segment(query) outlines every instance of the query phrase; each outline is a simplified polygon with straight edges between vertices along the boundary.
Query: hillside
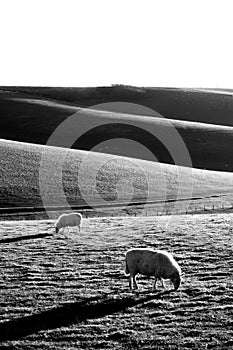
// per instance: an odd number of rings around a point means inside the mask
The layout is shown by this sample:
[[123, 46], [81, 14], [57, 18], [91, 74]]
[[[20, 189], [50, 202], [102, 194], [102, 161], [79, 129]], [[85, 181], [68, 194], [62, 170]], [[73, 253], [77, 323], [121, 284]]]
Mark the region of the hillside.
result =
[[139, 87], [119, 85], [114, 85], [110, 87], [87, 87], [83, 88], [71, 87], [0, 87], [1, 95], [8, 91], [8, 96], [29, 97], [33, 98], [54, 100], [73, 105], [84, 107], [89, 107], [96, 104], [110, 102], [125, 102], [136, 103], [152, 109], [158, 112], [167, 118], [178, 120], [194, 121], [220, 125], [233, 126], [232, 114], [233, 112], [233, 101], [232, 90], [211, 89], [159, 88]]
[[[103, 149], [97, 146], [94, 151], [148, 160], [152, 161], [156, 158], [162, 163], [190, 166], [181, 156], [178, 161], [173, 159], [173, 154], [167, 148], [167, 144], [172, 144], [172, 150], [177, 146], [177, 142], [172, 133], [175, 128], [181, 136], [188, 151], [194, 168], [233, 172], [233, 165], [231, 161], [233, 150], [233, 128], [224, 124], [230, 125], [231, 121], [225, 113], [223, 99], [228, 98], [229, 103], [233, 100], [231, 96], [214, 93], [210, 94], [214, 104], [205, 96], [199, 92], [187, 92], [187, 96], [192, 97], [197, 93], [200, 99], [204, 98], [205, 102], [212, 106], [215, 114], [221, 107], [221, 114], [218, 114], [218, 121], [219, 125], [211, 124], [212, 118], [206, 114], [197, 112], [197, 116], [193, 122], [191, 117], [187, 117], [187, 112], [174, 115], [164, 113], [172, 119], [160, 119], [156, 113], [150, 116], [146, 115], [136, 115], [141, 110], [133, 109], [133, 117], [130, 111], [123, 113], [125, 106], [120, 107], [124, 109], [119, 114], [115, 111], [109, 112], [93, 109], [80, 112], [80, 108], [67, 102], [47, 99], [47, 95], [41, 99], [43, 91], [53, 91], [53, 87], [38, 91], [32, 88], [29, 92], [0, 92], [0, 138], [11, 140], [40, 144], [46, 144], [50, 136], [58, 126], [70, 116], [76, 113], [75, 127], [78, 135], [80, 122], [86, 123], [87, 131], [79, 140], [72, 145], [73, 149], [90, 150], [99, 143], [111, 139], [121, 138], [134, 141], [144, 146], [151, 151], [135, 148], [135, 143], [127, 146], [122, 142], [118, 142], [117, 147], [110, 147]], [[184, 110], [189, 105], [189, 111], [195, 111], [195, 99], [191, 101], [182, 99]], [[111, 125], [103, 125], [95, 128], [97, 118], [101, 124], [111, 121]], [[172, 93], [167, 102], [170, 107], [176, 109], [172, 102]], [[55, 146], [66, 146], [61, 137]], [[142, 90], [134, 91], [136, 103], [143, 103], [140, 99], [136, 101], [137, 94]], [[162, 143], [159, 139], [160, 133], [166, 135]], [[174, 102], [178, 105], [182, 101], [178, 99]], [[171, 90], [161, 90], [158, 94]], [[217, 108], [216, 105], [222, 97], [221, 102]], [[88, 95], [89, 88], [84, 93]], [[121, 95], [116, 95], [121, 100]], [[188, 120], [183, 120], [185, 115]], [[75, 132], [73, 126], [71, 132]], [[40, 99], [37, 98], [40, 92]]]
[[[0, 188], [1, 207], [15, 207], [38, 206], [42, 205], [39, 178], [40, 170], [44, 170], [44, 195], [46, 202], [52, 205], [61, 205], [64, 199], [60, 196], [59, 185], [64, 186], [65, 197], [70, 204], [85, 204], [82, 193], [89, 203], [103, 202], [109, 204], [124, 201], [128, 203], [132, 201], [163, 200], [174, 198], [184, 198], [192, 196], [204, 196], [209, 194], [232, 193], [233, 183], [233, 174], [200, 170], [140, 160], [114, 156], [104, 154], [58, 148], [54, 147], [35, 145], [4, 140], [0, 140], [1, 163], [0, 168], [1, 183]], [[82, 162], [88, 154], [89, 157], [86, 162], [86, 170], [83, 174], [81, 191], [78, 176]], [[59, 176], [59, 165], [64, 158], [62, 173], [62, 185]], [[47, 160], [41, 163], [42, 156]], [[96, 181], [93, 183], [93, 176]]]

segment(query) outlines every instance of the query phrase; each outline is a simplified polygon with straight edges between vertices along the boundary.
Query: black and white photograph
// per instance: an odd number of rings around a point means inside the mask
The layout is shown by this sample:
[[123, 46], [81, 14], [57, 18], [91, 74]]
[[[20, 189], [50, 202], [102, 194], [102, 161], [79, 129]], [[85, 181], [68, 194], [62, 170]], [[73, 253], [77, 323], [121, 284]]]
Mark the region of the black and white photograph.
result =
[[232, 4], [227, 0], [163, 0], [120, 0], [116, 1], [98, 0], [39, 0], [8, 0], [0, 3], [0, 228], [0, 349], [102, 349], [201, 350], [233, 348], [233, 63], [232, 39], [233, 35]]

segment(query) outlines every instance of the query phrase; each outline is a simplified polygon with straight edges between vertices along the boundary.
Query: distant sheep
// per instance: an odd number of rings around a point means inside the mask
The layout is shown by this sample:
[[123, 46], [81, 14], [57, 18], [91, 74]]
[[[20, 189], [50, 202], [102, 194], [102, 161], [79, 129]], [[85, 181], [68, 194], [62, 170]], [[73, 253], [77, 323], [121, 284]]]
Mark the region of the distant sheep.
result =
[[78, 227], [80, 232], [80, 230], [82, 222], [82, 215], [79, 213], [71, 213], [69, 214], [64, 214], [60, 215], [58, 219], [56, 220], [55, 225], [56, 233], [58, 233], [60, 229], [64, 229], [67, 227]]
[[126, 263], [125, 274], [129, 276], [129, 286], [132, 291], [132, 280], [135, 288], [138, 289], [138, 287], [135, 276], [139, 273], [143, 275], [150, 276], [154, 276], [155, 278], [153, 289], [156, 289], [156, 284], [158, 279], [170, 279], [174, 286], [175, 291], [179, 288], [181, 280], [181, 270], [178, 264], [174, 259], [171, 254], [165, 251], [160, 250], [156, 250], [144, 248], [140, 248], [136, 249], [131, 249], [126, 252], [125, 261]]

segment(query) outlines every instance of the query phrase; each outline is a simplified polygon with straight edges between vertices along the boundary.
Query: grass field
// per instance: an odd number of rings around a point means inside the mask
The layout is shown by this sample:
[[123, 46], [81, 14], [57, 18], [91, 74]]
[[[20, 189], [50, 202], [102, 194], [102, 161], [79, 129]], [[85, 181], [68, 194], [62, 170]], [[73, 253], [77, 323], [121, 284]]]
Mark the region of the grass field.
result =
[[[70, 234], [64, 238], [60, 236], [1, 244], [0, 279], [1, 292], [0, 297], [0, 334], [1, 348], [10, 349], [73, 349], [77, 348], [88, 349], [157, 349], [224, 349], [233, 347], [232, 317], [233, 313], [232, 280], [233, 265], [232, 250], [232, 214], [219, 214], [215, 215], [175, 216], [166, 230], [167, 217], [115, 218], [101, 218], [85, 219], [81, 234]], [[180, 290], [169, 292], [169, 283], [166, 291], [159, 288], [157, 292], [152, 292], [152, 281], [142, 276], [139, 279], [139, 293], [129, 293], [127, 278], [124, 274], [124, 254], [127, 249], [133, 246], [160, 248], [171, 250], [180, 265], [184, 274]], [[0, 229], [1, 237], [22, 237], [31, 234], [53, 232], [53, 221], [39, 221], [1, 222]]]
[[[0, 349], [228, 349], [233, 348], [233, 265], [232, 242], [233, 204], [233, 166], [231, 161], [233, 154], [232, 91], [181, 89], [142, 88], [115, 86], [98, 88], [52, 88], [0, 87], [0, 257]], [[180, 290], [173, 291], [167, 280], [167, 290], [152, 291], [152, 280], [139, 275], [139, 292], [129, 292], [128, 279], [124, 274], [124, 256], [127, 249], [132, 247], [149, 247], [169, 250], [182, 267], [183, 279]], [[157, 111], [171, 120], [160, 119], [149, 112], [143, 115], [136, 107], [135, 112], [114, 110], [109, 111], [87, 109], [77, 116], [77, 120], [65, 136], [61, 133], [58, 139], [58, 147], [44, 146], [51, 134], [63, 121], [82, 107], [89, 107], [95, 104], [118, 101], [141, 104]], [[71, 205], [85, 216], [81, 231], [55, 235], [54, 219]], [[189, 152], [193, 164], [188, 164], [182, 156], [180, 145], [173, 133], [176, 128]], [[81, 125], [90, 127], [70, 149], [63, 148]], [[148, 148], [160, 162], [151, 161]], [[153, 134], [166, 136], [161, 143]], [[180, 157], [174, 161], [173, 154], [176, 149]], [[110, 139], [115, 140], [112, 144], [100, 144]], [[43, 211], [46, 205], [52, 207], [47, 212]], [[95, 152], [86, 152], [95, 146]], [[106, 122], [111, 121], [111, 125], [102, 125]], [[92, 210], [95, 205], [103, 207]], [[133, 145], [123, 140], [132, 140]], [[165, 147], [170, 144], [170, 153]], [[136, 145], [144, 145], [144, 150]]]

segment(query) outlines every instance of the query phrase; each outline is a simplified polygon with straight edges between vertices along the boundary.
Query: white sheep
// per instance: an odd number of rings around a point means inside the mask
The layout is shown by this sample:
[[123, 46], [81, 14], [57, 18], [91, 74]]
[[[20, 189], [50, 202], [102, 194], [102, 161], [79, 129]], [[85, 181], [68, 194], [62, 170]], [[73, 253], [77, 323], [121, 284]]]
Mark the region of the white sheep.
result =
[[65, 229], [67, 226], [69, 230], [69, 227], [78, 227], [80, 232], [82, 221], [82, 215], [79, 213], [71, 213], [67, 214], [64, 214], [60, 215], [58, 219], [56, 220], [55, 225], [56, 233], [58, 233], [60, 229]]
[[129, 276], [129, 286], [132, 291], [132, 280], [135, 288], [138, 289], [138, 286], [136, 280], [136, 275], [139, 273], [143, 275], [150, 276], [154, 276], [155, 278], [153, 289], [156, 289], [156, 284], [158, 279], [160, 279], [163, 285], [163, 279], [170, 279], [174, 286], [175, 291], [179, 288], [181, 280], [181, 270], [178, 264], [174, 259], [172, 255], [166, 251], [149, 249], [145, 248], [139, 248], [135, 249], [131, 249], [126, 252], [125, 260], [126, 264], [125, 270], [125, 274]]

